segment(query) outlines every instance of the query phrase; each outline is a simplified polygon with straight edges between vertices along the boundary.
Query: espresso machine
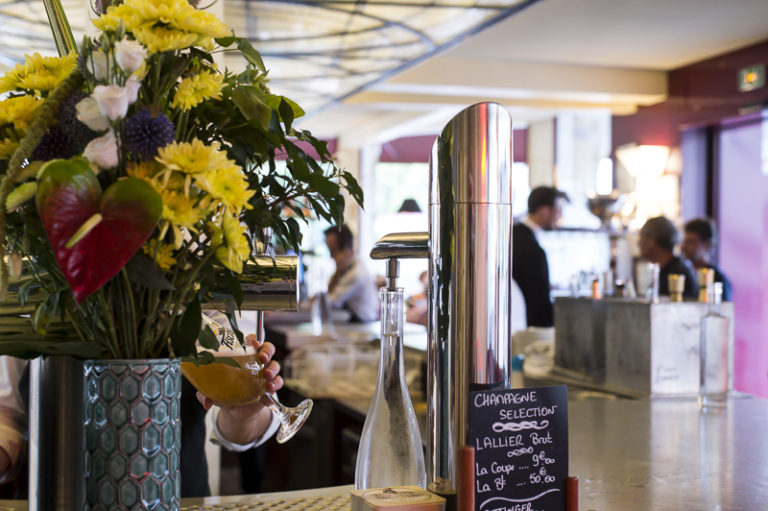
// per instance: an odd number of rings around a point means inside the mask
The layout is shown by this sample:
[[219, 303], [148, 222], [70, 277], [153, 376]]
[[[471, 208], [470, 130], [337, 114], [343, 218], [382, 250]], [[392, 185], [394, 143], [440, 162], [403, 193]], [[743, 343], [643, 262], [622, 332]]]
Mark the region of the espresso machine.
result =
[[444, 128], [434, 144], [430, 160], [429, 233], [398, 233], [387, 235], [378, 242], [371, 253], [378, 259], [427, 257], [429, 261], [427, 385], [427, 489], [446, 498], [448, 510], [455, 510], [459, 471], [459, 449], [467, 444], [469, 391], [511, 387], [511, 349], [512, 209], [512, 119], [504, 108], [494, 103], [480, 103], [467, 108], [455, 116]]

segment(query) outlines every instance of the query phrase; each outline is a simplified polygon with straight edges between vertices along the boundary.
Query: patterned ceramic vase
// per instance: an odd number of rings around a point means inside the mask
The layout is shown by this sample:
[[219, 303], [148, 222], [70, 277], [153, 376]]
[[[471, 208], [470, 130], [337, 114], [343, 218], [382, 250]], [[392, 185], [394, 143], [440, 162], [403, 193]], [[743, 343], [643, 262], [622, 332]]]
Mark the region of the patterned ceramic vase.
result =
[[178, 510], [180, 494], [179, 457], [181, 437], [180, 407], [181, 375], [179, 359], [149, 359], [145, 360], [90, 360], [85, 362], [85, 498], [88, 510], [131, 510], [135, 509]]

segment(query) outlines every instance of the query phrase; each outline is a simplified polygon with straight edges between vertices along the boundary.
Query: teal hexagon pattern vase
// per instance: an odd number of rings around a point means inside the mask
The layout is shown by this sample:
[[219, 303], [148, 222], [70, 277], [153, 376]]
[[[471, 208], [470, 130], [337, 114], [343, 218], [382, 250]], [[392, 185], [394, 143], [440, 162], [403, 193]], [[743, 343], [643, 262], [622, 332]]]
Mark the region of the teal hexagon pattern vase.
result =
[[180, 494], [179, 457], [181, 437], [180, 402], [181, 388], [180, 359], [149, 359], [145, 360], [91, 360], [85, 362], [85, 487], [87, 507], [90, 511], [147, 509], [178, 511]]

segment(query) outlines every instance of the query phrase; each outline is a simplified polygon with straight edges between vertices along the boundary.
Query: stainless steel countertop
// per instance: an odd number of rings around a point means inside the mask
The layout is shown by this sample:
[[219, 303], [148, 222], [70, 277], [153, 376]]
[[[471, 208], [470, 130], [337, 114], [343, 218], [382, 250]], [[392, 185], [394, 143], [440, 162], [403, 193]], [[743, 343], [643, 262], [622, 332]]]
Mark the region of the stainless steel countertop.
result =
[[[672, 511], [689, 510], [756, 511], [768, 509], [768, 400], [743, 397], [731, 399], [726, 410], [700, 413], [695, 400], [660, 399], [650, 400], [595, 399], [569, 402], [570, 473], [580, 478], [580, 510], [585, 511]], [[221, 497], [182, 500], [183, 506], [239, 504], [240, 509], [262, 509], [259, 505], [277, 499], [304, 499], [348, 492], [349, 487], [253, 496]], [[26, 503], [17, 501], [0, 501], [0, 510], [26, 510]]]
[[745, 397], [730, 400], [727, 410], [699, 413], [695, 400], [658, 399], [649, 401], [597, 400], [569, 403], [570, 455], [571, 474], [580, 478], [580, 510], [713, 510], [754, 511], [768, 509], [768, 400]]

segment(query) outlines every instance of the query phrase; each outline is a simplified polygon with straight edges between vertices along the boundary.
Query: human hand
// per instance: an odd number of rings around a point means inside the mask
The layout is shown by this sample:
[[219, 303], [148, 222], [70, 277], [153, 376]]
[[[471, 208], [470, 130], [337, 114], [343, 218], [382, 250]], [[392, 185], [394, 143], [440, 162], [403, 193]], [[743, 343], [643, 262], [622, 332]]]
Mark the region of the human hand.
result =
[[[236, 406], [220, 406], [220, 412], [217, 419], [220, 433], [229, 441], [240, 444], [245, 444], [262, 435], [269, 425], [271, 418], [271, 412], [266, 407], [264, 400], [249, 404]], [[274, 392], [282, 388], [284, 383], [282, 378], [279, 374], [280, 370], [280, 364], [272, 359], [276, 349], [270, 341], [259, 345], [255, 335], [251, 334], [246, 337], [246, 343], [257, 349], [256, 359], [263, 365], [267, 391]], [[196, 397], [206, 410], [216, 403], [198, 391]]]

